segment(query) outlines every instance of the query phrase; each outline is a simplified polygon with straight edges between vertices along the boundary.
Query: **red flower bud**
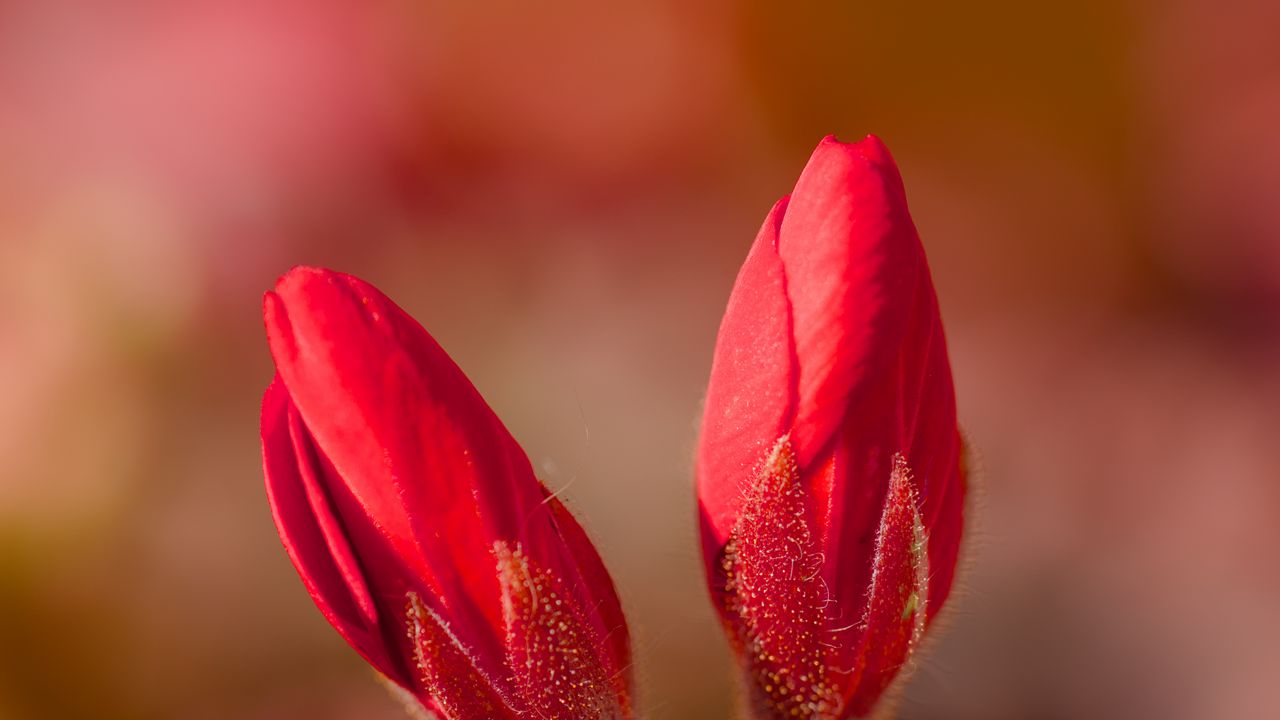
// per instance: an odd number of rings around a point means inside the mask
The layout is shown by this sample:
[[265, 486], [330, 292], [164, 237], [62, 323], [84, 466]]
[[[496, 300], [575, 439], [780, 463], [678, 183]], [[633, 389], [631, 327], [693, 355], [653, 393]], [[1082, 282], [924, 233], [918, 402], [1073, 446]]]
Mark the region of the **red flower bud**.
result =
[[866, 716], [898, 673], [950, 592], [957, 558], [966, 485], [951, 376], [937, 304], [922, 246], [908, 213], [902, 181], [886, 147], [874, 137], [849, 145], [828, 137], [817, 148], [791, 194], [775, 204], [739, 273], [718, 335], [697, 462], [697, 483], [705, 564], [712, 595], [750, 681], [749, 706], [756, 717], [833, 719]]
[[423, 328], [375, 288], [349, 275], [298, 267], [283, 277], [263, 302], [268, 339], [278, 372], [263, 402], [262, 433], [267, 492], [280, 536], [315, 603], [333, 626], [376, 669], [445, 720], [540, 718], [563, 720], [613, 720], [632, 716], [629, 635], [614, 587], [596, 551], [572, 516], [535, 478], [527, 457], [466, 377]]

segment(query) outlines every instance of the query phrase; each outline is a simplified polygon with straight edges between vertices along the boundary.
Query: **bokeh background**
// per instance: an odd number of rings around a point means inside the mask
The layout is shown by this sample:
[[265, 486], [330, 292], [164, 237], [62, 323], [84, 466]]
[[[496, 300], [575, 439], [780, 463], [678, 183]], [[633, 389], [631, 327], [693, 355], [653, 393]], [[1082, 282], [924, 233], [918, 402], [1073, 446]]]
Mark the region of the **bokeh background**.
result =
[[323, 264], [367, 277], [421, 319], [473, 378], [553, 487], [562, 487], [613, 570], [635, 630], [645, 715], [653, 720], [727, 718], [730, 665], [699, 578], [690, 472], [700, 404], [716, 328], [736, 270], [767, 209], [791, 184], [821, 136], [881, 134], [898, 157], [943, 305], [963, 421], [977, 451], [980, 479], [969, 565], [946, 632], [919, 663], [900, 709], [907, 720], [1280, 717], [1280, 286], [1280, 4], [1266, 0], [969, 1], [964, 3], [424, 0], [0, 1], [0, 719], [392, 719], [404, 716], [313, 607], [277, 541], [260, 484], [258, 401], [272, 371], [260, 324], [260, 295], [293, 263]]

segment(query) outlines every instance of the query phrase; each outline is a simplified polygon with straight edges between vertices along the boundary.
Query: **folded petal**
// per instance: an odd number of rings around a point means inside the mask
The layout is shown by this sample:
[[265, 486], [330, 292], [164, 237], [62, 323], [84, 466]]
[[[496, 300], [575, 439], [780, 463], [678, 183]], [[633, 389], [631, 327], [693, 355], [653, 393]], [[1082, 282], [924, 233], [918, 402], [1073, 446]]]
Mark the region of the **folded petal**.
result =
[[269, 344], [280, 376], [318, 452], [332, 468], [330, 490], [352, 533], [363, 533], [361, 557], [375, 558], [383, 567], [370, 574], [389, 586], [382, 589], [398, 606], [407, 590], [422, 592], [475, 646], [483, 670], [500, 675], [502, 622], [491, 552], [493, 538], [531, 535], [530, 546], [544, 547], [551, 532], [548, 512], [538, 512], [541, 494], [526, 457], [462, 372], [419, 324], [372, 286], [348, 275], [299, 267], [284, 276], [264, 301]]
[[714, 558], [729, 537], [744, 489], [752, 482], [761, 463], [778, 439], [786, 432], [794, 409], [795, 355], [792, 338], [793, 332], [786, 277], [778, 250], [778, 232], [788, 211], [788, 199], [782, 198], [769, 213], [738, 275], [719, 331], [707, 393], [697, 464], [697, 493], [704, 519], [704, 557]]
[[[938, 305], [923, 250], [908, 212], [901, 177], [883, 144], [871, 137], [850, 145], [827, 138], [817, 148], [784, 206], [775, 207], [739, 276], [718, 339], [699, 453], [698, 492], [704, 558], [712, 594], [753, 684], [752, 718], [847, 718], [867, 715], [900, 669], [951, 590], [957, 558], [966, 489], [954, 391]], [[761, 462], [761, 447], [775, 447], [774, 462]]]
[[315, 496], [315, 486], [304, 478], [311, 471], [311, 458], [299, 455], [290, 427], [291, 403], [278, 376], [265, 393], [262, 412], [262, 434], [266, 485], [270, 506], [284, 546], [310, 594], [324, 616], [357, 651], [384, 674], [403, 684], [408, 680], [401, 668], [387, 652], [379, 631], [376, 607], [363, 579], [361, 569], [349, 549], [326, 498]]
[[538, 716], [574, 720], [631, 717], [630, 640], [615, 589], [597, 553], [576, 521], [535, 478], [527, 457], [466, 377], [423, 328], [375, 288], [351, 276], [319, 269], [295, 268], [263, 299], [267, 333], [278, 374], [264, 401], [263, 431], [269, 493], [283, 540], [318, 606], [338, 631], [390, 680], [447, 720]]
[[797, 183], [780, 230], [777, 252], [785, 269], [798, 360], [797, 413], [792, 437], [801, 467], [807, 467], [843, 421], [846, 407], [859, 405], [861, 395], [877, 381], [900, 347], [917, 278], [923, 267], [923, 252], [908, 212], [900, 176], [886, 148], [875, 136], [849, 145], [828, 137], [818, 146]]

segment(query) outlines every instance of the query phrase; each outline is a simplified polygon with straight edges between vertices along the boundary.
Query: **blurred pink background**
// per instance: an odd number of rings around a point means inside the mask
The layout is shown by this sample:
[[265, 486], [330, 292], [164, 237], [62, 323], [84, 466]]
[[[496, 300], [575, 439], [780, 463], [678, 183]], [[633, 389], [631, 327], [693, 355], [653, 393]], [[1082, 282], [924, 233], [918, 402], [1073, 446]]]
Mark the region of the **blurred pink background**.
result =
[[881, 134], [898, 158], [943, 304], [963, 419], [981, 470], [969, 565], [948, 623], [907, 685], [900, 715], [908, 720], [1280, 717], [1280, 482], [1280, 5], [1262, 0], [904, 3], [561, 2], [44, 0], [0, 3], [0, 651], [0, 718], [393, 720], [404, 715], [315, 610], [277, 541], [262, 491], [256, 413], [272, 368], [261, 331], [260, 296], [290, 264], [323, 264], [370, 279], [417, 316], [451, 352], [591, 531], [616, 578], [634, 629], [647, 719], [727, 718], [730, 667], [700, 580], [691, 489], [691, 456], [714, 335], [732, 281], [759, 224], [824, 134]]

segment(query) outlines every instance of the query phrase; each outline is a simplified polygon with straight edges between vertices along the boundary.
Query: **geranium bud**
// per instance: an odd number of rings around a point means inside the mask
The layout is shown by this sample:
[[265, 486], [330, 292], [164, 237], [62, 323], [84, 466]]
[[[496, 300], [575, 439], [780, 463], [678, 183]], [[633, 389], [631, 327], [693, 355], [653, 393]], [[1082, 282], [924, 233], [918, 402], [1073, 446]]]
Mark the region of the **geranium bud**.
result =
[[267, 337], [278, 373], [263, 398], [262, 435], [267, 492], [281, 539], [317, 606], [342, 637], [382, 674], [435, 715], [448, 720], [496, 720], [535, 717], [551, 720], [617, 720], [632, 717], [629, 634], [612, 581], [586, 534], [560, 502], [535, 477], [527, 457], [463, 373], [419, 324], [371, 285], [348, 275], [312, 268], [294, 268], [264, 298]]
[[745, 672], [748, 710], [756, 718], [835, 720], [869, 715], [908, 660], [951, 591], [961, 535], [966, 482], [951, 373], [934, 289], [897, 169], [883, 143], [870, 137], [853, 145], [826, 138], [815, 151], [791, 195], [779, 201], [768, 216], [736, 280], [718, 336], [697, 459], [697, 484], [705, 568], [714, 601]]

